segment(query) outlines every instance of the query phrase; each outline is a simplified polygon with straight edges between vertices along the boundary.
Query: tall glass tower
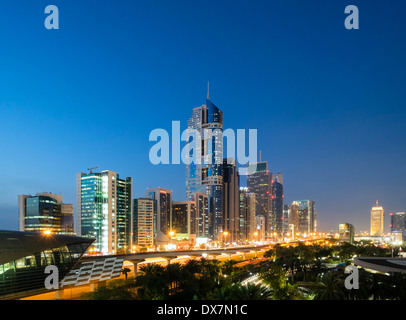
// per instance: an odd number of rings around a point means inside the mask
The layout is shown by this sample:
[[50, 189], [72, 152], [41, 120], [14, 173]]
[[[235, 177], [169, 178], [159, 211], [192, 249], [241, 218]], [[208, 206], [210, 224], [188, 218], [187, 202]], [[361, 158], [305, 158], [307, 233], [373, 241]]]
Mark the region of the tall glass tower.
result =
[[99, 173], [78, 173], [76, 180], [76, 220], [77, 234], [84, 237], [95, 238], [93, 245], [95, 250], [104, 253], [122, 253], [129, 252], [131, 248], [132, 236], [132, 218], [133, 214], [132, 195], [132, 178], [120, 179], [116, 172], [106, 170]]
[[223, 157], [223, 112], [216, 106], [207, 97], [206, 104], [199, 107], [194, 108], [192, 117], [188, 120], [187, 141], [186, 147], [188, 159], [186, 166], [186, 196], [188, 200], [193, 200], [193, 195], [197, 192], [207, 193], [208, 197], [208, 221], [210, 238], [218, 240], [223, 230], [223, 203], [222, 199], [223, 195], [223, 175], [222, 171]]

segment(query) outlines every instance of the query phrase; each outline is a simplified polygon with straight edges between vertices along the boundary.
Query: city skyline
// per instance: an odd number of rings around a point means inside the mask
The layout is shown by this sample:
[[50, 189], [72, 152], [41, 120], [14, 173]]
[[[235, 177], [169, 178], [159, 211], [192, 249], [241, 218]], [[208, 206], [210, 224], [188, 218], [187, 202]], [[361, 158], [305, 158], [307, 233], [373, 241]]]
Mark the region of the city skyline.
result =
[[[224, 128], [258, 128], [258, 147], [271, 172], [282, 172], [284, 177], [284, 204], [290, 204], [297, 199], [310, 199], [316, 202], [319, 230], [338, 229], [339, 223], [350, 222], [356, 231], [369, 230], [370, 210], [377, 199], [385, 211], [385, 231], [389, 231], [390, 213], [406, 211], [405, 187], [406, 175], [404, 139], [405, 135], [404, 82], [406, 45], [400, 22], [403, 3], [383, 8], [377, 4], [364, 5], [366, 1], [357, 1], [362, 17], [360, 30], [352, 32], [344, 28], [344, 5], [340, 3], [308, 5], [295, 1], [296, 7], [260, 2], [247, 8], [240, 1], [230, 8], [226, 3], [189, 4], [181, 1], [176, 9], [162, 1], [157, 12], [152, 4], [142, 3], [137, 6], [127, 2], [127, 13], [109, 3], [100, 4], [97, 8], [85, 1], [80, 12], [71, 4], [61, 4], [61, 28], [54, 33], [44, 29], [37, 4], [31, 3], [21, 7], [8, 2], [0, 16], [0, 30], [15, 25], [14, 34], [2, 34], [4, 47], [0, 54], [1, 68], [6, 76], [0, 80], [0, 147], [3, 153], [1, 161], [0, 229], [18, 230], [18, 195], [44, 192], [61, 193], [67, 203], [75, 203], [75, 174], [96, 166], [133, 178], [133, 198], [144, 197], [146, 189], [159, 187], [173, 190], [173, 201], [185, 201], [184, 165], [152, 165], [147, 158], [152, 143], [147, 138], [154, 128], [163, 128], [170, 132], [171, 121], [180, 121], [184, 130], [192, 110], [205, 102], [206, 84], [210, 80], [210, 98], [224, 113]], [[18, 11], [23, 18], [21, 24], [15, 24], [10, 13]], [[193, 21], [203, 21], [208, 15], [213, 22], [209, 25], [198, 25]], [[247, 17], [257, 16], [256, 22], [241, 23]], [[380, 24], [381, 15], [394, 17]], [[87, 14], [92, 14], [92, 22], [86, 23]], [[38, 51], [29, 50], [34, 44], [33, 40]]]

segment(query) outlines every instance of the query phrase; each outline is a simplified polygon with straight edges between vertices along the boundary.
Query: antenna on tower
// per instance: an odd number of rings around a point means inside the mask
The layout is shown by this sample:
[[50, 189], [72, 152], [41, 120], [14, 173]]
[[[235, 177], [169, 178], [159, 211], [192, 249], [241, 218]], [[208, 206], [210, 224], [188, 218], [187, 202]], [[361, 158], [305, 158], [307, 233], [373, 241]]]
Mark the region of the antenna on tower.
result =
[[207, 89], [207, 100], [209, 100], [209, 82], [208, 80]]
[[260, 157], [259, 161], [261, 162], [261, 149], [260, 152]]

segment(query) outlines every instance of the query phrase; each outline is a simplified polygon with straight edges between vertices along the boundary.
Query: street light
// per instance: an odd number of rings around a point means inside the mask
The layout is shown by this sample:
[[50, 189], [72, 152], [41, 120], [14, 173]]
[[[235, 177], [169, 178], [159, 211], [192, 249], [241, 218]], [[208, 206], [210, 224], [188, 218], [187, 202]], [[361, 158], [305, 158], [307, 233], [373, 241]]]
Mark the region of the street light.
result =
[[223, 232], [224, 238], [224, 244], [226, 241], [226, 237], [228, 234], [228, 232], [226, 231]]

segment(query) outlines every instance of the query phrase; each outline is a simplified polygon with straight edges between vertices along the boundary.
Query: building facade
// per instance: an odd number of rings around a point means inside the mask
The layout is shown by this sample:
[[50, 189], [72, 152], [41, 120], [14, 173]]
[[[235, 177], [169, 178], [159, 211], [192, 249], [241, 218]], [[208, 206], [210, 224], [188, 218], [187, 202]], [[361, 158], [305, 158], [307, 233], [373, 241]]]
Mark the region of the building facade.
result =
[[174, 232], [174, 236], [178, 239], [189, 240], [195, 240], [197, 231], [196, 225], [197, 226], [196, 222], [197, 218], [196, 205], [195, 201], [177, 201], [172, 203], [172, 218], [171, 231]]
[[[271, 175], [268, 169], [268, 162], [259, 162], [257, 163], [248, 165], [248, 172], [250, 173], [247, 177], [247, 186], [250, 193], [255, 193], [256, 201], [256, 216], [260, 216], [264, 218], [265, 224], [265, 237], [271, 239], [274, 231], [272, 215], [271, 206]], [[252, 166], [254, 169], [249, 168]]]
[[206, 239], [210, 238], [209, 229], [209, 213], [208, 209], [209, 203], [208, 194], [197, 192], [191, 195], [191, 201], [194, 201], [196, 206], [196, 218], [194, 227], [196, 231], [196, 238], [202, 238]]
[[223, 165], [223, 112], [216, 106], [207, 97], [206, 104], [199, 107], [194, 108], [192, 117], [188, 120], [186, 152], [187, 156], [186, 163], [186, 200], [192, 200], [192, 195], [198, 192], [206, 193], [209, 199], [208, 206], [208, 210], [209, 214], [208, 218], [209, 234], [212, 239], [218, 240], [223, 231], [223, 185], [223, 175], [222, 171]]
[[156, 213], [157, 217], [156, 221], [157, 227], [157, 245], [164, 245], [170, 242], [170, 238], [169, 233], [171, 230], [172, 203], [172, 191], [168, 189], [158, 187], [156, 188], [150, 188], [145, 192], [145, 197], [156, 200], [157, 211]]
[[94, 250], [103, 253], [113, 253], [113, 254], [130, 252], [132, 243], [132, 219], [133, 215], [132, 192], [132, 178], [120, 179], [117, 173], [109, 170], [105, 170], [100, 173], [78, 173], [76, 180], [77, 191], [76, 198], [76, 232], [81, 236], [95, 239], [94, 245]]
[[240, 195], [239, 188], [240, 178], [237, 169], [236, 163], [234, 159], [224, 159], [223, 162], [223, 221], [224, 224], [223, 231], [227, 233], [227, 241], [231, 242], [238, 242], [240, 237]]
[[315, 202], [311, 200], [298, 200], [300, 201], [295, 201], [298, 205], [298, 231], [302, 237], [308, 237], [312, 233], [317, 233], [317, 216], [315, 208]]
[[244, 243], [258, 240], [260, 237], [259, 232], [257, 228], [256, 213], [256, 204], [255, 193], [248, 192], [248, 188], [242, 187], [241, 186], [239, 194], [240, 196], [239, 207], [240, 213], [239, 222], [239, 239], [240, 243]]
[[271, 212], [272, 226], [274, 232], [278, 238], [282, 238], [283, 234], [283, 224], [284, 220], [283, 213], [284, 198], [283, 179], [283, 174], [279, 172], [276, 174], [271, 174]]
[[354, 242], [354, 236], [355, 232], [354, 227], [352, 224], [346, 223], [342, 223], [340, 224], [339, 225], [339, 241], [342, 242], [347, 242], [351, 244], [355, 243]]
[[34, 196], [28, 195], [18, 195], [19, 215], [19, 231], [38, 232], [42, 232], [46, 231], [55, 234], [59, 234], [74, 235], [73, 204], [64, 204], [62, 195], [58, 195], [50, 193], [38, 193]]
[[404, 212], [397, 212], [396, 214], [390, 213], [391, 221], [390, 228], [391, 226], [391, 235], [394, 242], [397, 243], [401, 244], [406, 241], [406, 213]]
[[384, 211], [383, 207], [378, 205], [380, 204], [376, 200], [376, 206], [371, 208], [371, 213], [370, 222], [371, 220], [370, 236], [377, 236], [379, 237], [383, 236], [384, 230]]
[[139, 198], [133, 200], [134, 206], [133, 231], [133, 245], [141, 247], [153, 247], [156, 245], [157, 233], [157, 202], [155, 199], [145, 198]]

